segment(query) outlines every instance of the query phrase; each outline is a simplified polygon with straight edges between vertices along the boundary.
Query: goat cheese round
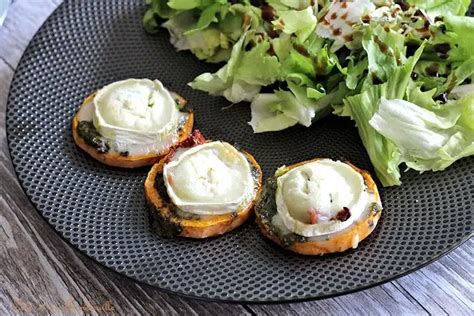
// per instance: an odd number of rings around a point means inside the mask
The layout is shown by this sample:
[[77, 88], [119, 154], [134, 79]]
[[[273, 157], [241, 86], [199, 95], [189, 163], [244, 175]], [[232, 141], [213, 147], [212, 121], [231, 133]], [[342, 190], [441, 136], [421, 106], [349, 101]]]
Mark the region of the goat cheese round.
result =
[[277, 179], [276, 201], [277, 207], [277, 213], [288, 230], [297, 234], [307, 237], [315, 237], [340, 231], [352, 225], [367, 209], [370, 203], [369, 197], [363, 177], [349, 165], [343, 162], [323, 159], [304, 164], [292, 169]]
[[251, 167], [246, 157], [231, 145], [225, 142], [216, 141], [185, 149], [178, 150], [171, 160], [164, 166], [163, 175], [166, 188], [171, 201], [183, 211], [200, 215], [215, 215], [224, 214], [244, 209], [253, 199], [255, 195], [254, 180], [251, 173]]
[[180, 118], [183, 114], [179, 112], [175, 101], [168, 90], [164, 88], [161, 82], [157, 80], [141, 79], [128, 79], [110, 84], [99, 90], [93, 100], [94, 110], [92, 114], [92, 119], [95, 127], [102, 136], [110, 140], [114, 145], [114, 149], [118, 151], [125, 151], [135, 155], [160, 154], [177, 141], [178, 137], [178, 126]]

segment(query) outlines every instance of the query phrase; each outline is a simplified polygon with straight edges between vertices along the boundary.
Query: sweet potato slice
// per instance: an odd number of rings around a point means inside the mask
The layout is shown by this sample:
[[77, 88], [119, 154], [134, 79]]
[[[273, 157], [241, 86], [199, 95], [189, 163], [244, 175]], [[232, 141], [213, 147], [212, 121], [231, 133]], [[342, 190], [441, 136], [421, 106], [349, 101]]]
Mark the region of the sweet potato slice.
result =
[[[79, 110], [72, 119], [72, 133], [74, 141], [78, 146], [92, 157], [100, 162], [110, 166], [125, 168], [136, 168], [151, 165], [157, 162], [168, 153], [168, 150], [158, 155], [154, 154], [146, 155], [129, 155], [125, 156], [115, 151], [108, 151], [104, 153], [100, 152], [94, 147], [86, 143], [86, 142], [80, 135], [77, 130], [79, 122]], [[194, 116], [192, 112], [190, 112], [185, 123], [181, 127], [179, 131], [179, 137], [178, 142], [180, 142], [188, 137], [193, 128]], [[82, 104], [80, 109], [83, 107], [90, 106], [95, 95], [95, 93], [86, 98]], [[179, 105], [183, 107], [186, 103], [186, 100], [177, 95], [176, 99]]]
[[[356, 171], [361, 174], [367, 187], [368, 192], [373, 193], [372, 207], [365, 213], [363, 218], [358, 219], [354, 224], [340, 232], [333, 233], [323, 238], [307, 238], [294, 234], [290, 242], [275, 229], [273, 229], [271, 219], [266, 212], [268, 205], [264, 205], [265, 202], [260, 199], [256, 202], [255, 212], [256, 214], [256, 221], [263, 235], [279, 245], [293, 252], [305, 255], [322, 255], [330, 253], [343, 252], [349, 249], [354, 248], [374, 230], [381, 216], [380, 199], [376, 184], [368, 172], [360, 169], [348, 162], [347, 163]], [[289, 166], [289, 170], [310, 162], [319, 160], [323, 158], [319, 158], [302, 162]]]
[[241, 225], [250, 218], [253, 213], [254, 204], [261, 192], [262, 174], [260, 166], [252, 155], [248, 152], [242, 151], [251, 165], [256, 188], [256, 194], [254, 199], [242, 210], [227, 214], [207, 216], [189, 215], [184, 216], [175, 210], [174, 206], [167, 196], [163, 181], [161, 181], [163, 168], [169, 157], [164, 157], [161, 161], [153, 166], [148, 174], [145, 183], [145, 193], [146, 199], [150, 212], [150, 217], [153, 229], [159, 235], [165, 237], [179, 236], [200, 239], [224, 234], [236, 228]]

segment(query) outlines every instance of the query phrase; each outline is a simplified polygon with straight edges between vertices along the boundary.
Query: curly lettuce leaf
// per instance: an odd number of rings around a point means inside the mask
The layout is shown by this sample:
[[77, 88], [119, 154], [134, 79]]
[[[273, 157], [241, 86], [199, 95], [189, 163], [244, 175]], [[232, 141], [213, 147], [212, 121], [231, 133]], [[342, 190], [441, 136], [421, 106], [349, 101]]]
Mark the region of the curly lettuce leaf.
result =
[[400, 154], [395, 145], [375, 130], [368, 122], [377, 110], [378, 101], [386, 94], [387, 83], [381, 85], [373, 86], [360, 94], [355, 96], [349, 97], [344, 100], [344, 104], [350, 109], [350, 114], [353, 120], [355, 120], [358, 130], [360, 136], [379, 179], [384, 186], [401, 185], [399, 167], [400, 161]]
[[146, 12], [143, 20], [145, 29], [151, 33], [157, 32], [162, 18], [168, 20], [161, 25], [170, 32], [170, 42], [179, 50], [189, 50], [199, 58], [214, 63], [225, 61], [229, 59], [232, 45], [242, 37], [245, 30], [258, 28], [262, 22], [260, 9], [251, 5], [246, 1], [236, 1], [232, 3], [224, 0], [194, 0], [190, 1], [180, 0], [148, 0], [149, 8]]
[[474, 99], [471, 95], [467, 95], [467, 96], [460, 99], [455, 102], [455, 103], [459, 108], [460, 106], [460, 116], [458, 121], [457, 122], [458, 125], [463, 127], [472, 131], [474, 131]]
[[233, 46], [231, 57], [226, 65], [225, 65], [215, 73], [203, 73], [197, 77], [189, 84], [192, 88], [207, 92], [211, 95], [218, 96], [223, 96], [231, 102], [236, 103], [243, 101], [251, 101], [258, 93], [261, 87], [258, 85], [252, 85], [235, 79], [234, 74], [243, 52], [243, 46], [245, 41], [245, 37], [243, 37]]
[[[174, 9], [177, 10], [190, 10], [196, 8], [206, 8], [215, 4], [225, 4], [228, 2], [225, 0], [168, 0], [167, 3], [169, 7]], [[151, 1], [155, 1], [157, 0], [153, 0]]]
[[354, 90], [358, 87], [360, 82], [365, 78], [368, 65], [368, 59], [365, 57], [359, 60], [353, 56], [349, 56], [345, 59], [349, 60], [346, 67], [343, 67], [337, 59], [335, 59], [336, 65], [342, 75], [343, 74], [345, 77], [345, 81], [346, 85], [350, 90]]
[[302, 10], [308, 7], [309, 6], [311, 6], [312, 2], [311, 0], [267, 0], [266, 2], [273, 7], [278, 10], [284, 10], [291, 9]]
[[341, 103], [348, 91], [346, 87], [343, 83], [328, 94], [320, 91], [320, 87], [308, 87], [303, 81], [298, 82], [292, 78], [289, 82], [290, 91], [284, 91], [280, 90], [273, 93], [261, 94], [257, 95], [251, 104], [252, 120], [248, 123], [252, 126], [254, 133], [277, 131], [282, 130], [299, 123], [304, 126], [309, 127], [313, 121], [321, 118], [331, 113], [331, 105]]
[[182, 34], [187, 35], [191, 34], [195, 32], [201, 31], [209, 27], [213, 23], [219, 22], [219, 20], [216, 16], [217, 13], [224, 11], [228, 9], [228, 5], [224, 5], [216, 3], [205, 8], [200, 14], [199, 18], [193, 27], [189, 29]]
[[428, 170], [437, 171], [443, 170], [459, 159], [474, 154], [474, 131], [458, 123], [462, 112], [473, 102], [467, 103], [455, 102], [444, 105], [450, 107], [449, 111], [428, 110], [413, 103], [399, 99], [389, 100], [382, 98], [378, 110], [370, 120], [369, 123], [376, 131], [395, 144], [401, 155], [400, 160], [410, 168], [423, 172]]
[[376, 25], [368, 28], [365, 32], [362, 43], [364, 49], [368, 57], [368, 69], [370, 74], [368, 83], [381, 82], [385, 82], [396, 67], [405, 62], [405, 39], [403, 35], [393, 30], [387, 30], [381, 25]]
[[297, 101], [295, 96], [290, 91], [278, 91], [274, 93], [267, 93], [257, 95], [251, 104], [251, 110], [252, 118], [249, 124], [252, 126], [254, 133], [258, 133], [265, 132], [282, 130], [292, 126], [298, 123], [300, 119], [304, 120], [312, 114], [310, 109], [300, 105]]
[[224, 60], [214, 57], [216, 56], [227, 59], [232, 43], [224, 34], [216, 28], [212, 27], [209, 27], [199, 31], [188, 33], [186, 32], [193, 28], [196, 22], [194, 13], [191, 11], [183, 11], [180, 13], [176, 14], [163, 24], [162, 26], [168, 30], [170, 34], [170, 42], [175, 46], [178, 51], [185, 50], [189, 50], [200, 59], [205, 59], [212, 62], [219, 62]]
[[145, 30], [150, 33], [154, 33], [158, 32], [160, 26], [159, 19], [169, 19], [176, 11], [168, 6], [167, 0], [146, 0], [146, 2], [149, 6], [149, 9], [145, 13], [143, 20]]
[[238, 79], [248, 83], [263, 86], [269, 85], [274, 82], [280, 77], [281, 65], [277, 57], [267, 54], [267, 52], [270, 48], [270, 44], [268, 40], [264, 40], [258, 44], [249, 51], [242, 52], [237, 69], [236, 70], [234, 76]]
[[168, 4], [169, 7], [174, 9], [177, 10], [188, 10], [196, 8], [200, 6], [201, 6], [202, 2], [201, 0], [169, 0], [167, 4]]
[[434, 18], [438, 16], [455, 15], [461, 16], [465, 15], [469, 8], [471, 1], [469, 0], [408, 0], [408, 3], [415, 5], [420, 8], [425, 9], [429, 15]]
[[446, 39], [446, 44], [450, 44], [449, 58], [448, 56], [449, 61], [455, 62], [456, 61], [461, 62], [471, 58], [473, 49], [474, 37], [474, 18], [465, 16], [460, 16], [448, 15], [443, 18], [447, 30]]
[[282, 72], [286, 74], [293, 73], [300, 73], [309, 76], [313, 78], [316, 76], [316, 72], [313, 60], [308, 55], [304, 55], [297, 51], [294, 47], [290, 46], [287, 51], [286, 58], [279, 58], [279, 60], [283, 60], [282, 63]]
[[398, 167], [401, 162], [401, 156], [399, 148], [390, 140], [381, 134], [369, 124], [370, 120], [377, 111], [380, 100], [384, 97], [388, 99], [404, 99], [411, 80], [410, 76], [424, 49], [423, 44], [415, 53], [412, 57], [408, 58], [405, 64], [394, 68], [388, 77], [387, 82], [377, 85], [370, 86], [359, 94], [354, 96], [347, 97], [344, 101], [344, 108], [336, 108], [340, 113], [351, 116], [356, 123], [358, 130], [360, 136], [379, 179], [384, 186], [401, 185], [400, 172]]
[[314, 31], [317, 23], [317, 20], [312, 7], [309, 6], [302, 10], [282, 10], [278, 12], [279, 18], [271, 23], [278, 29], [281, 29], [284, 33], [289, 34], [295, 34], [297, 37], [297, 41], [300, 43], [304, 42]]
[[268, 85], [274, 82], [279, 78], [281, 66], [276, 56], [271, 56], [266, 53], [270, 46], [269, 41], [263, 41], [257, 44], [250, 50], [246, 52], [245, 47], [252, 38], [252, 33], [245, 35], [233, 47], [231, 56], [227, 64], [214, 74], [208, 73], [202, 74], [196, 78], [189, 84], [192, 88], [207, 92], [212, 95], [220, 95], [225, 97], [230, 101], [234, 103], [242, 101], [251, 101], [258, 93], [261, 87]]

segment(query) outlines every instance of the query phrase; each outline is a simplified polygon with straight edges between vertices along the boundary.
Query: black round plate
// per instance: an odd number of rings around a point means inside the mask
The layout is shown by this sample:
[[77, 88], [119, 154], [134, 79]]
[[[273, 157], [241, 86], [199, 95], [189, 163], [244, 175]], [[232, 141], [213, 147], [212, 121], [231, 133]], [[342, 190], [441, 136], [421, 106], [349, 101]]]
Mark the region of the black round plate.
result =
[[306, 257], [287, 252], [268, 241], [261, 235], [252, 220], [235, 231], [221, 237], [204, 240], [162, 239], [151, 232], [144, 198], [143, 183], [148, 169], [122, 170], [101, 165], [74, 146], [69, 122], [83, 98], [95, 90], [111, 82], [127, 78], [159, 78], [170, 89], [176, 91], [190, 100], [196, 115], [196, 125], [208, 138], [225, 140], [239, 144], [254, 154], [268, 177], [279, 166], [317, 157], [348, 159], [358, 166], [373, 171], [352, 121], [331, 116], [308, 128], [296, 127], [277, 133], [253, 134], [249, 125], [250, 113], [248, 104], [238, 104], [229, 108], [226, 100], [190, 89], [186, 84], [199, 74], [217, 68], [198, 60], [188, 52], [176, 52], [170, 43], [165, 30], [154, 36], [144, 33], [141, 20], [146, 8], [143, 1], [112, 0], [107, 1], [67, 1], [60, 6], [37, 33], [22, 58], [11, 86], [7, 114], [7, 128], [9, 147], [16, 172], [27, 194], [42, 216], [69, 242], [95, 260], [124, 275], [177, 294], [207, 299], [246, 302], [276, 302], [314, 299], [342, 294], [376, 285], [417, 269], [457, 246], [472, 232], [473, 175], [474, 158], [460, 160], [444, 172], [419, 174], [415, 172], [404, 173], [402, 187], [380, 188], [384, 209], [378, 228], [355, 251], [322, 257]]

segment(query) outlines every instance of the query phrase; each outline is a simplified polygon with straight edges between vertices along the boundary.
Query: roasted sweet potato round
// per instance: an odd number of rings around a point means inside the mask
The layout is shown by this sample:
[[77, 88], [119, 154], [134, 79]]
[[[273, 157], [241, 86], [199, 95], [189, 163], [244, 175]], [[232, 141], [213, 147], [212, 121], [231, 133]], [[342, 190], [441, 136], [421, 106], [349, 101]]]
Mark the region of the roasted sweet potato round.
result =
[[[264, 185], [263, 191], [256, 203], [255, 209], [256, 217], [256, 221], [262, 233], [271, 240], [277, 244], [291, 251], [305, 255], [322, 255], [330, 253], [342, 252], [358, 246], [359, 242], [366, 238], [375, 228], [381, 215], [381, 204], [379, 194], [375, 183], [369, 173], [356, 167], [348, 162], [345, 162], [363, 177], [368, 192], [372, 194], [373, 200], [371, 200], [368, 209], [364, 212], [362, 217], [357, 219], [352, 225], [347, 228], [337, 232], [315, 237], [305, 237], [294, 233], [282, 234], [280, 230], [276, 228], [272, 222], [272, 218], [277, 214], [277, 209], [275, 201], [276, 181], [276, 177], [269, 178]], [[288, 167], [289, 170], [310, 162], [320, 160], [320, 158], [298, 163]]]
[[[80, 134], [78, 131], [79, 119], [79, 114], [81, 110], [86, 110], [86, 107], [90, 106], [95, 95], [95, 93], [86, 98], [73, 118], [72, 123], [72, 133], [74, 141], [78, 146], [92, 157], [100, 162], [110, 166], [126, 168], [136, 168], [151, 165], [157, 162], [169, 152], [167, 150], [160, 154], [140, 155], [123, 155], [122, 153], [110, 150], [102, 152], [95, 147], [87, 143], [85, 139]], [[190, 112], [185, 122], [180, 128], [178, 142], [186, 139], [193, 129], [194, 117], [192, 112]], [[176, 101], [183, 106], [187, 103], [182, 97], [176, 96]]]
[[166, 237], [177, 236], [193, 238], [205, 238], [224, 234], [232, 230], [241, 225], [250, 218], [253, 213], [254, 202], [259, 196], [261, 191], [262, 175], [261, 169], [254, 157], [249, 152], [241, 151], [251, 165], [252, 175], [255, 182], [256, 193], [254, 198], [244, 209], [231, 213], [219, 215], [197, 215], [185, 213], [177, 208], [168, 197], [162, 174], [164, 166], [169, 157], [164, 157], [161, 161], [153, 166], [148, 174], [145, 183], [145, 194], [153, 230], [161, 236]]

